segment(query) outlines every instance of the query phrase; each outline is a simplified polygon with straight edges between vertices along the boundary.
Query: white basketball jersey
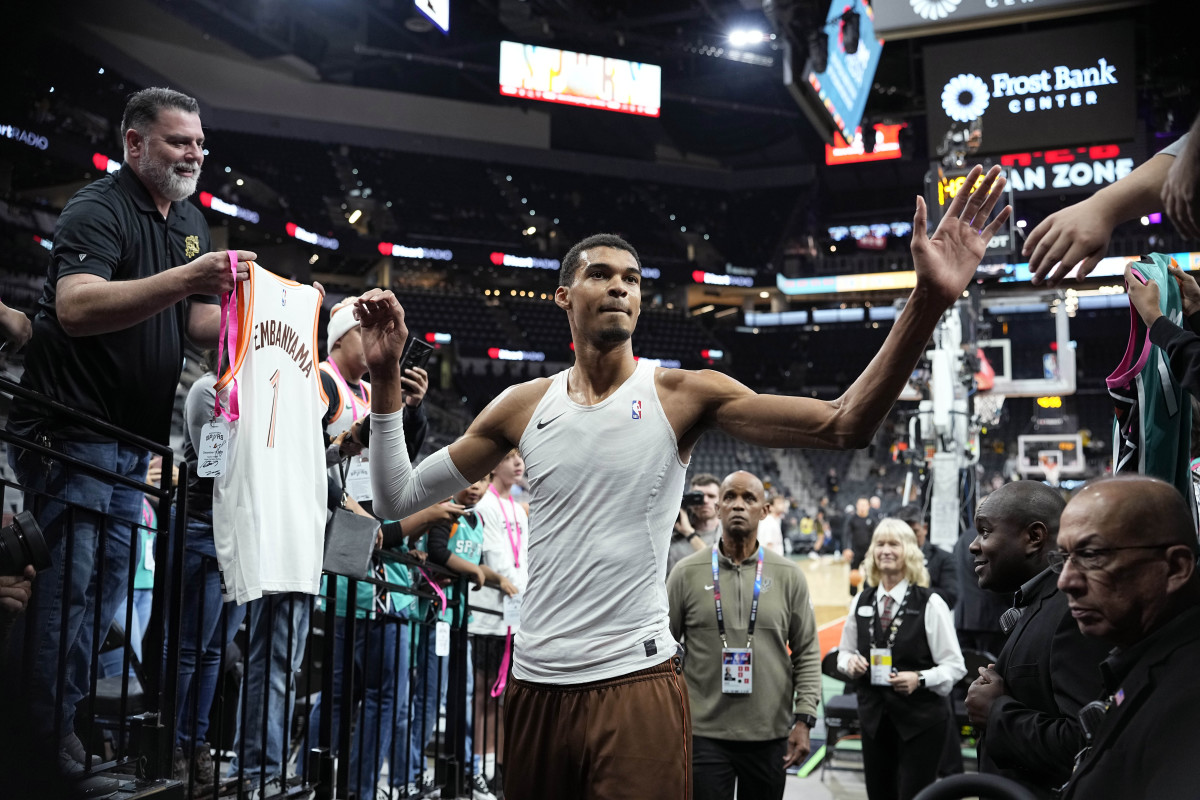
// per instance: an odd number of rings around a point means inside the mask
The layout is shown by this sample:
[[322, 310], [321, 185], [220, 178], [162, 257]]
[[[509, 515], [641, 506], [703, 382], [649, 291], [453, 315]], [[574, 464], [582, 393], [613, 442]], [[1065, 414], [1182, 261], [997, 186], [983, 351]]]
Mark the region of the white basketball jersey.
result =
[[239, 605], [269, 593], [296, 592], [319, 594], [326, 509], [327, 486], [321, 420], [328, 402], [319, 382], [316, 337], [321, 298], [317, 289], [281, 278], [251, 262], [249, 279], [238, 286], [237, 300], [239, 327], [233, 368], [221, 377], [216, 388], [223, 398], [235, 378], [241, 416], [230, 424], [230, 442], [224, 473], [214, 480], [213, 514], [214, 536], [225, 600], [236, 599]]
[[[354, 422], [370, 414], [370, 384], [366, 381], [359, 381], [360, 396], [352, 389], [333, 363], [326, 361], [319, 365], [320, 370], [331, 377], [339, 391], [338, 398], [331, 398], [337, 410], [325, 428], [326, 435], [331, 439], [350, 429]], [[328, 468], [328, 473], [334, 482], [360, 503], [372, 500], [369, 467], [369, 451], [365, 448], [360, 454]]]
[[687, 465], [680, 460], [678, 443], [657, 395], [654, 366], [643, 360], [623, 384], [602, 402], [586, 407], [570, 400], [566, 389], [570, 370], [556, 374], [519, 441], [531, 487], [528, 582], [515, 641], [513, 673], [518, 679], [551, 684], [572, 684], [608, 679], [657, 665], [676, 655], [676, 644], [670, 633], [665, 577], [669, 539], [679, 511]]

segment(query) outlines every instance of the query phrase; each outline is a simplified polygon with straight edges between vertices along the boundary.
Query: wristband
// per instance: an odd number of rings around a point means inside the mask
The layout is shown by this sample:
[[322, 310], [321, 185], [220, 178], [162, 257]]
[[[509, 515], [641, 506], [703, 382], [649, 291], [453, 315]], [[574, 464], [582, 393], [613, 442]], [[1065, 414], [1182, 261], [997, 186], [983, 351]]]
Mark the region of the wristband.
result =
[[698, 533], [693, 531], [693, 532], [686, 537], [689, 541], [696, 538], [701, 538], [699, 534]]

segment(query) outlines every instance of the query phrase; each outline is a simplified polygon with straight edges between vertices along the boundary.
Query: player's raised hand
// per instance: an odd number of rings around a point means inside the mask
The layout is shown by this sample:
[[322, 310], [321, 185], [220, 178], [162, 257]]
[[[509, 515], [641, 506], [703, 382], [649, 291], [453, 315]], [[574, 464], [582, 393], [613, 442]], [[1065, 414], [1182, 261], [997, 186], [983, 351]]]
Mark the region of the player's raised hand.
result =
[[392, 292], [373, 288], [354, 301], [354, 316], [360, 321], [363, 349], [374, 382], [382, 375], [398, 372], [401, 358], [408, 335], [403, 308]]
[[988, 243], [1012, 212], [1011, 206], [1004, 206], [989, 225], [987, 222], [1002, 195], [1005, 182], [999, 166], [992, 167], [981, 182], [968, 195], [964, 188], [974, 186], [982, 172], [982, 167], [976, 166], [968, 174], [961, 190], [954, 197], [932, 237], [926, 234], [927, 216], [924, 198], [917, 197], [911, 248], [918, 285], [947, 306], [956, 300], [973, 277], [986, 251]]

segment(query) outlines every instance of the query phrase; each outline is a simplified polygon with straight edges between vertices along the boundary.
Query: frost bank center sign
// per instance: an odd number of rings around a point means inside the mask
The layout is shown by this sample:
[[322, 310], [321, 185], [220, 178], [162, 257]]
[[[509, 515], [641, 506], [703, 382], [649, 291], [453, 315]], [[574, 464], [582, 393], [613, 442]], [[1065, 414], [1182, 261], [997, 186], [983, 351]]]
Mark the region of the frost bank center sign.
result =
[[1135, 72], [1132, 30], [1119, 24], [1106, 24], [926, 47], [926, 94], [931, 148], [936, 149], [948, 130], [977, 126], [982, 132], [981, 152], [998, 152], [1132, 139], [1135, 126]]

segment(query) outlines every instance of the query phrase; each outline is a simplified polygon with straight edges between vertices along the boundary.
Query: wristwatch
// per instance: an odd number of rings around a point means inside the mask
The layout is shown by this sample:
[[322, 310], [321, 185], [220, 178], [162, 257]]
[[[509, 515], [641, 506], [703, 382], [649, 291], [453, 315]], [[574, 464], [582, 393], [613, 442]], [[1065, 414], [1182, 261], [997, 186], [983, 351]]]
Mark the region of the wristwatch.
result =
[[919, 688], [926, 688], [926, 679], [924, 675], [919, 675]]
[[817, 724], [817, 719], [814, 715], [808, 714], [796, 714], [794, 724], [804, 723], [810, 730]]

